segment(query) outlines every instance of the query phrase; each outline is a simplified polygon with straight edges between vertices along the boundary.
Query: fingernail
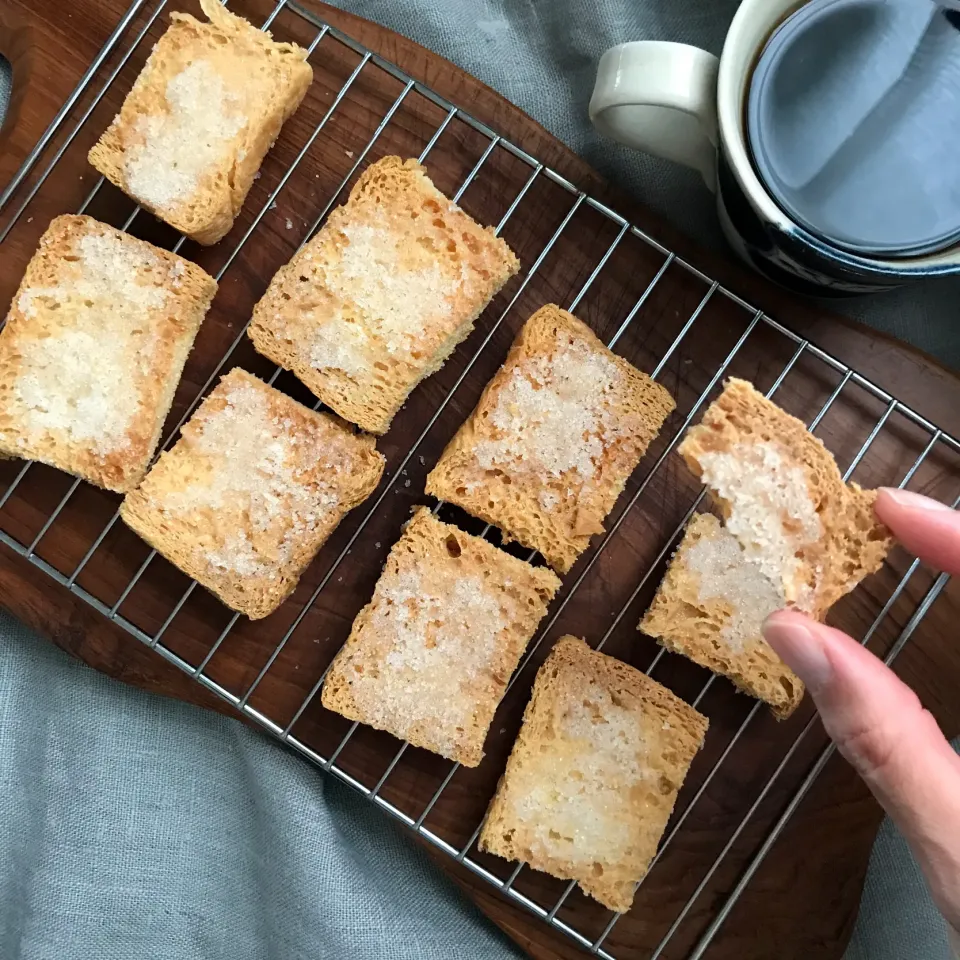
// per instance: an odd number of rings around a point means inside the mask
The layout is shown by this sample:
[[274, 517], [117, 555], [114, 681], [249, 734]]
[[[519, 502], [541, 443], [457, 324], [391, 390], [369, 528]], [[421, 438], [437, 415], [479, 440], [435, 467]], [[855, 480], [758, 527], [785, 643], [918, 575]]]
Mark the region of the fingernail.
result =
[[910, 509], [919, 509], [931, 511], [951, 511], [951, 507], [937, 500], [910, 491], [893, 488], [881, 488], [884, 495], [895, 502], [899, 506]]
[[803, 681], [812, 694], [815, 694], [833, 679], [833, 668], [825, 653], [819, 637], [809, 627], [798, 621], [783, 619], [774, 613], [763, 625], [763, 635], [772, 648]]

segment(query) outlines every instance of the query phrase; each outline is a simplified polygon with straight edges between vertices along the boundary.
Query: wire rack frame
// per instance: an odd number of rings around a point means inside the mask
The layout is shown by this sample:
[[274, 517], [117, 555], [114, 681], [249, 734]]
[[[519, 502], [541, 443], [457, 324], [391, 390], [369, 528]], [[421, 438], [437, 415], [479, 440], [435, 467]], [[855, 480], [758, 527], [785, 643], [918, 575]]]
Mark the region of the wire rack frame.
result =
[[[885, 408], [844, 473], [849, 479], [893, 414], [904, 417], [929, 435], [925, 446], [898, 483], [905, 488], [938, 444], [960, 454], [960, 443], [867, 378], [740, 298], [618, 214], [445, 98], [291, 0], [279, 0], [261, 27], [268, 30], [282, 11], [291, 11], [314, 26], [317, 32], [308, 48], [311, 55], [324, 40], [344, 45], [361, 58], [215, 277], [221, 280], [364, 69], [376, 68], [404, 84], [342, 181], [307, 231], [304, 244], [312, 237], [412, 90], [444, 110], [444, 116], [419, 156], [424, 161], [453, 119], [466, 124], [487, 139], [487, 146], [453, 196], [458, 202], [496, 148], [504, 149], [529, 167], [529, 174], [494, 230], [499, 235], [539, 177], [560, 186], [572, 199], [564, 218], [526, 271], [517, 290], [309, 598], [247, 690], [239, 696], [215, 682], [203, 672], [240, 617], [233, 615], [200, 663], [192, 665], [162, 643], [163, 636], [198, 585], [191, 582], [154, 635], [145, 632], [118, 612], [157, 554], [151, 551], [111, 606], [81, 587], [76, 581], [119, 518], [115, 512], [73, 570], [65, 573], [40, 557], [36, 551], [81, 483], [75, 480], [28, 544], [0, 529], [0, 541], [299, 753], [344, 780], [394, 817], [597, 956], [616, 960], [604, 947], [620, 916], [614, 913], [598, 937], [586, 937], [557, 916], [575, 886], [571, 881], [548, 910], [513, 887], [524, 866], [519, 864], [505, 881], [470, 856], [480, 830], [479, 823], [464, 846], [454, 847], [424, 824], [460, 766], [454, 762], [422, 812], [415, 818], [383, 798], [380, 792], [408, 749], [402, 744], [373, 788], [360, 783], [336, 762], [359, 724], [352, 725], [329, 756], [323, 756], [293, 735], [293, 728], [320, 690], [325, 674], [318, 679], [284, 728], [249, 705], [249, 700], [421, 444], [579, 209], [590, 207], [619, 227], [616, 235], [568, 306], [574, 311], [628, 233], [661, 254], [664, 260], [607, 345], [615, 346], [672, 264], [704, 282], [708, 289], [650, 375], [656, 380], [712, 298], [723, 296], [746, 312], [749, 322], [597, 548], [553, 614], [535, 636], [509, 684], [511, 688], [623, 522], [698, 414], [752, 332], [761, 325], [778, 333], [794, 345], [794, 351], [766, 395], [773, 396], [801, 357], [813, 357], [841, 376], [839, 382], [808, 426], [814, 431], [845, 389], [854, 384], [883, 404]], [[745, 888], [834, 752], [831, 744], [823, 749], [690, 954], [691, 960], [701, 959]], [[134, 1], [76, 87], [0, 197], [0, 212], [33, 170], [147, 1]], [[169, 2], [161, 0], [1, 230], [0, 243], [7, 237]], [[812, 717], [800, 732], [678, 914], [650, 958], [658, 960], [766, 796], [816, 723]], [[676, 816], [651, 865], [653, 869], [761, 709], [756, 702], [694, 794]], [[706, 492], [702, 490], [597, 644], [601, 650], [661, 562], [675, 546]], [[886, 655], [886, 663], [893, 663], [950, 579], [941, 573], [929, 588]], [[166, 448], [205, 395], [246, 335], [243, 327], [160, 448]], [[914, 559], [860, 641], [865, 645], [880, 627], [921, 564]], [[0, 498], [1, 510], [32, 468], [25, 463]], [[105, 182], [101, 176], [77, 212], [88, 209]], [[712, 674], [691, 703], [697, 708], [717, 678]], [[664, 654], [661, 648], [645, 670], [652, 674]], [[128, 230], [142, 208], [135, 207], [121, 229]], [[182, 235], [171, 249], [178, 251], [186, 240]], [[272, 384], [281, 372], [278, 367], [268, 382]]]

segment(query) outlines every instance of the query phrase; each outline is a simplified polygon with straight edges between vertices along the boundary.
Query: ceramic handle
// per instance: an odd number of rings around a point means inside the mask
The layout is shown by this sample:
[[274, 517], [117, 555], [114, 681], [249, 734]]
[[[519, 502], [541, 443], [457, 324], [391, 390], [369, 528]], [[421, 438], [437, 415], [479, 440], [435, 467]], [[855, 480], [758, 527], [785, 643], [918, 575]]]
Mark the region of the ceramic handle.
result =
[[622, 44], [606, 51], [599, 62], [596, 82], [589, 108], [590, 119], [599, 132], [624, 144], [698, 170], [709, 188], [715, 190], [718, 131], [716, 99], [719, 59], [700, 48], [671, 42], [644, 41]]

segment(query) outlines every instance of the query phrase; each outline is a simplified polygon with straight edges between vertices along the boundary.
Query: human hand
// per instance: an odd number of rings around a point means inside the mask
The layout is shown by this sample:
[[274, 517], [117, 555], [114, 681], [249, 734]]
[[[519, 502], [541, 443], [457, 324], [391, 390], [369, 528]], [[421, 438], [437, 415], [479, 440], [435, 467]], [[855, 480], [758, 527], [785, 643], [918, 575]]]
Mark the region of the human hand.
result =
[[[954, 931], [960, 930], [960, 759], [942, 734], [933, 716], [923, 708], [917, 696], [883, 663], [846, 634], [812, 620], [797, 612], [784, 610], [770, 616], [764, 624], [764, 636], [781, 658], [801, 677], [813, 697], [827, 731], [844, 757], [852, 764], [910, 844], [938, 907]], [[882, 490], [876, 500], [875, 513], [905, 547], [933, 567], [955, 574], [960, 573], [960, 514], [936, 501], [906, 491]]]

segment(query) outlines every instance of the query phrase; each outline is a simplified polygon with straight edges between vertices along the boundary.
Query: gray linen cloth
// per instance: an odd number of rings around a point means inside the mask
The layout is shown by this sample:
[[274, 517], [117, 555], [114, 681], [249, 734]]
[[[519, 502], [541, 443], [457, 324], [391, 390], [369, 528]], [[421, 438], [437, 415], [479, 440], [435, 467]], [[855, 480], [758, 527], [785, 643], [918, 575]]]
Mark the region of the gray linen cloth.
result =
[[[122, 686], [73, 661], [11, 618], [0, 613], [0, 960], [217, 960], [468, 958], [475, 960], [519, 956], [516, 950], [469, 905], [396, 826], [345, 787], [241, 724]], [[584, 117], [596, 59], [608, 44], [639, 38], [679, 39], [718, 51], [735, 2], [592, 0], [354, 0], [348, 8], [393, 27], [447, 56], [515, 101], [605, 173], [709, 245], [721, 245], [709, 196], [693, 174], [597, 141]], [[895, 831], [886, 824], [873, 854], [861, 917], [847, 955], [850, 960], [950, 960], [945, 928], [924, 890], [918, 870]], [[949, 306], [957, 285], [933, 284], [850, 306], [853, 314], [925, 348], [947, 363], [960, 366], [960, 341]], [[0, 70], [0, 112], [7, 76]]]

